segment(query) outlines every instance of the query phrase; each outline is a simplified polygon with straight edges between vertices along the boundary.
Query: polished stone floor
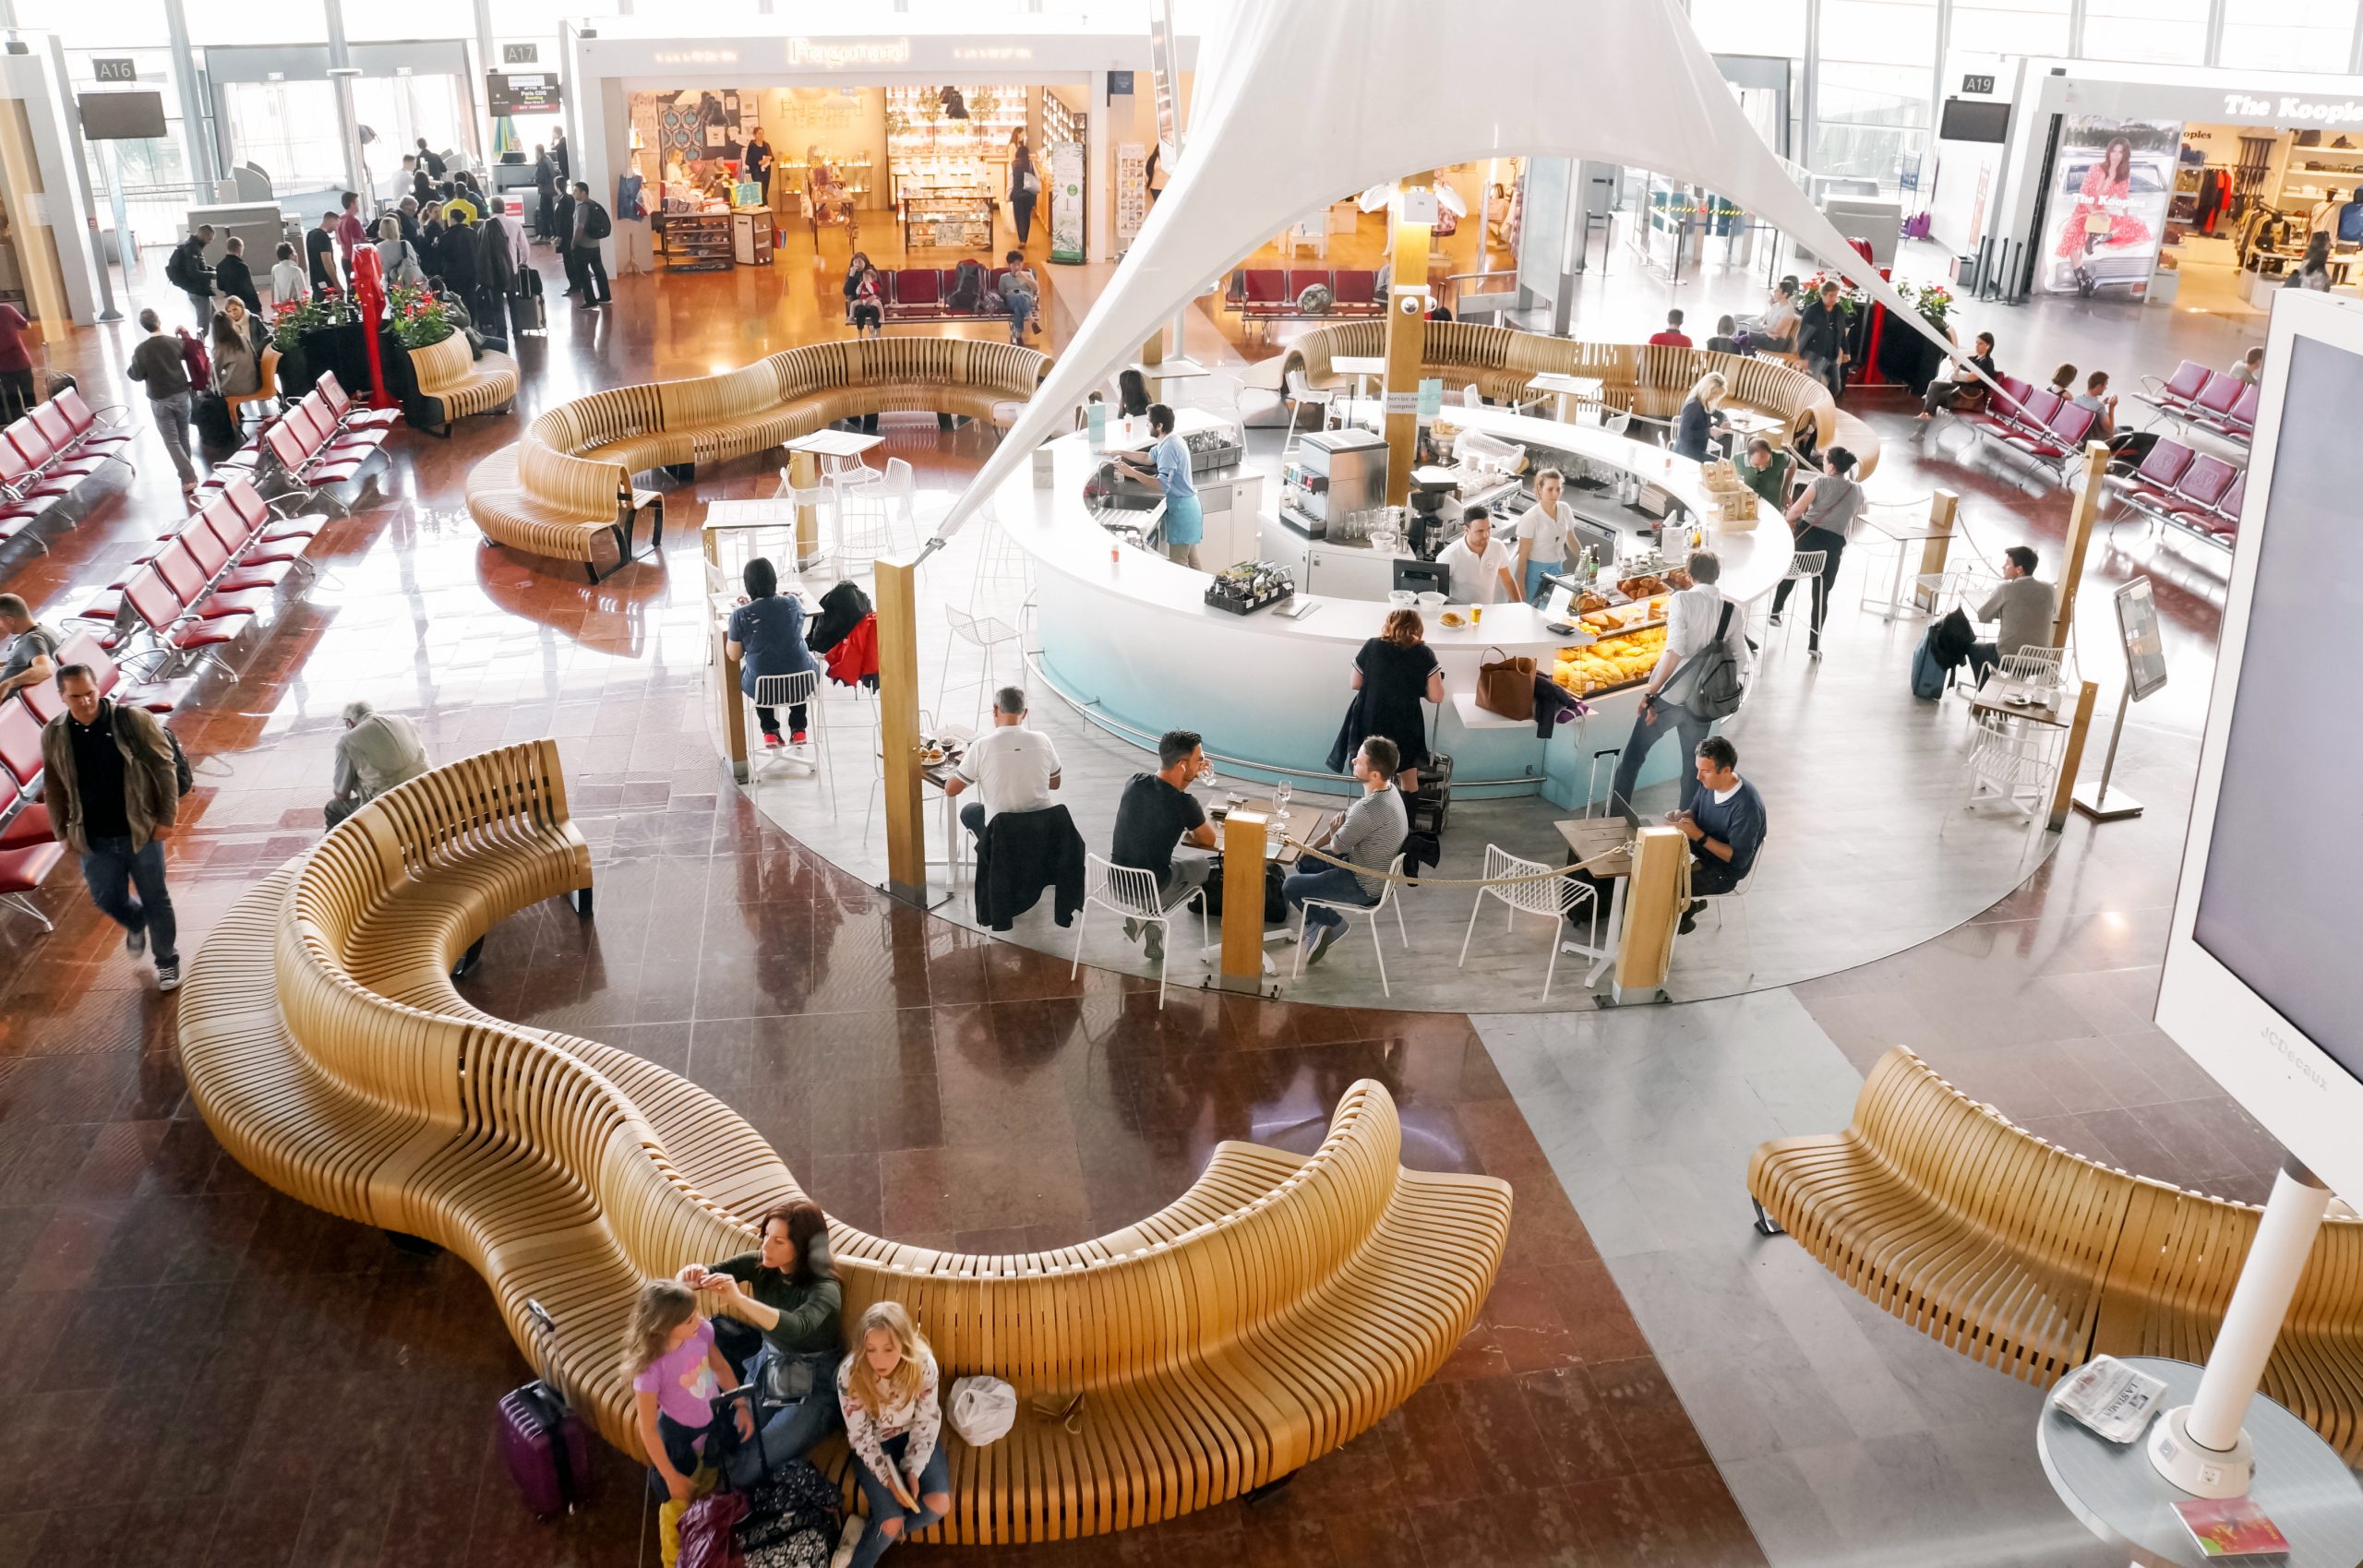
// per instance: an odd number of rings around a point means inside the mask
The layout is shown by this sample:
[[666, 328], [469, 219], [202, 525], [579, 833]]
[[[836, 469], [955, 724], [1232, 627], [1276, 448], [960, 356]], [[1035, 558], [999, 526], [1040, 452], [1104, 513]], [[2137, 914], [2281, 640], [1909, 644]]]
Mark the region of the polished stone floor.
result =
[[[2269, 1166], [2270, 1149], [2145, 1022], [2221, 591], [2221, 561], [2128, 538], [2087, 579], [2151, 569], [2168, 618], [2175, 683], [2128, 727], [2131, 784], [2152, 815], [2099, 831], [2079, 821], [2023, 889], [1934, 941], [1805, 986], [1700, 1007], [1514, 1020], [1177, 995], [1160, 1013], [1136, 975], [1063, 964], [888, 904], [770, 825], [711, 760], [697, 688], [705, 651], [685, 550], [597, 586], [480, 545], [456, 504], [460, 473], [515, 425], [476, 420], [449, 444], [400, 435], [357, 512], [322, 538], [323, 575], [239, 650], [243, 679], [206, 683], [174, 720], [202, 775], [171, 854], [188, 944], [258, 872], [314, 842], [338, 707], [360, 694], [417, 714], [437, 754], [555, 734], [599, 866], [601, 912], [589, 926], [535, 912], [497, 930], [471, 993], [488, 1009], [607, 1038], [686, 1071], [745, 1112], [833, 1211], [887, 1234], [963, 1247], [1041, 1246], [1101, 1231], [1171, 1197], [1224, 1136], [1306, 1147], [1345, 1083], [1378, 1076], [1402, 1102], [1411, 1163], [1505, 1176], [1519, 1194], [1508, 1259], [1479, 1328], [1432, 1386], [1264, 1510], [1235, 1506], [1102, 1543], [960, 1555], [1009, 1562], [1734, 1564], [1859, 1562], [2080, 1564], [2090, 1557], [2024, 1477], [2022, 1391], [1905, 1332], [1746, 1231], [1735, 1167], [1750, 1138], [1839, 1124], [1863, 1063], [1898, 1038], [2050, 1135], [2147, 1173], [2237, 1186]], [[490, 1447], [493, 1401], [526, 1374], [477, 1278], [449, 1258], [421, 1260], [263, 1189], [220, 1152], [186, 1097], [171, 1012], [79, 897], [67, 868], [42, 896], [59, 930], [0, 923], [0, 1564], [653, 1563], [654, 1539], [634, 1476], [610, 1454], [597, 1506], [552, 1527], [524, 1516]], [[524, 342], [525, 409], [606, 382], [698, 373], [834, 329], [832, 271], [790, 249], [774, 274], [620, 281], [611, 313], [554, 311], [551, 339]], [[150, 443], [135, 485], [107, 479], [46, 557], [13, 546], [0, 578], [47, 613], [106, 579], [175, 511], [167, 466]], [[2003, 317], [2042, 355], [2231, 358], [2240, 328], [2211, 317], [2076, 304]], [[1967, 475], [1977, 546], [2057, 539], [2065, 506]], [[1583, 301], [1586, 330], [1630, 335], [1668, 296], [1621, 262]], [[94, 392], [120, 396], [121, 334], [86, 330], [51, 352]], [[940, 485], [974, 465], [975, 439], [916, 428], [894, 443]], [[770, 475], [748, 463], [701, 481], [700, 496], [754, 493]], [[1931, 483], [1868, 398], [1899, 458], [1885, 480]], [[1865, 865], [1853, 895], [1874, 911], [1896, 866]], [[1235, 335], [1201, 315], [1192, 351], [1223, 355]], [[1087, 302], [1055, 276], [1054, 335]], [[1966, 1404], [1979, 1419], [1940, 1435], [1937, 1415]]]

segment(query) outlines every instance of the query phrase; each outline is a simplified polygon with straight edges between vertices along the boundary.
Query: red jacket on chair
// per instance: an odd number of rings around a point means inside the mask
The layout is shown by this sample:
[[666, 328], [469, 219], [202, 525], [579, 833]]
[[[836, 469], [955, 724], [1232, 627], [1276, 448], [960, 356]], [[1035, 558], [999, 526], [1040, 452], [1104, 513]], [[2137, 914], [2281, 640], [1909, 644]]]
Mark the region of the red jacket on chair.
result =
[[873, 613], [863, 616], [845, 637], [825, 652], [824, 660], [829, 676], [837, 683], [851, 686], [863, 682], [875, 689], [879, 670], [876, 617]]

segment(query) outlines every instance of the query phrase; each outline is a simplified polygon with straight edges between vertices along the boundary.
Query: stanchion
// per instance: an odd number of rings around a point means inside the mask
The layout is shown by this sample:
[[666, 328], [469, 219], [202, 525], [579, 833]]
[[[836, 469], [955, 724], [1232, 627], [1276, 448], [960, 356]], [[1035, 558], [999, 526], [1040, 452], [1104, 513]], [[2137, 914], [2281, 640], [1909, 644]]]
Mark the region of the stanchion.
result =
[[1268, 846], [1267, 817], [1259, 811], [1233, 810], [1225, 818], [1222, 832], [1222, 910], [1218, 984], [1225, 989], [1253, 992], [1261, 990], [1265, 964], [1263, 915]]

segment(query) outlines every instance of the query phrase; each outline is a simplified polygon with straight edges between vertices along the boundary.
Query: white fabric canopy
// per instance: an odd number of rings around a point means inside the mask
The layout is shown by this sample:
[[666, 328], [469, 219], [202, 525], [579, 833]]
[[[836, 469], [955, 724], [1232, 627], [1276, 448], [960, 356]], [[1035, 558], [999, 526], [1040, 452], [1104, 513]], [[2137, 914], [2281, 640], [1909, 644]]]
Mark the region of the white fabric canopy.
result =
[[1241, 257], [1308, 211], [1409, 173], [1502, 155], [1557, 155], [1638, 167], [1704, 186], [1758, 214], [1936, 341], [1944, 341], [1861, 259], [1793, 180], [1743, 114], [1721, 74], [1673, 0], [1458, 0], [1441, 9], [1426, 0], [1239, 0], [1229, 28], [1210, 46], [1192, 106], [1186, 153], [1110, 283], [1025, 412], [945, 517], [938, 533], [953, 533], [1045, 438], [1069, 426], [1072, 408]]

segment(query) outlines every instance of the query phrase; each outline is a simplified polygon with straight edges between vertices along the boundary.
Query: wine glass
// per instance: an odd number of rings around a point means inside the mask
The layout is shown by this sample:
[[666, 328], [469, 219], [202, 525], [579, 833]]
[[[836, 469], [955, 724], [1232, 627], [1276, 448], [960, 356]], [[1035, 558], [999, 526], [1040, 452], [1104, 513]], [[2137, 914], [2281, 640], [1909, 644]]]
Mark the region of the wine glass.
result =
[[1283, 781], [1276, 784], [1275, 796], [1277, 820], [1284, 822], [1289, 819], [1289, 806], [1292, 793], [1292, 786], [1287, 782]]

